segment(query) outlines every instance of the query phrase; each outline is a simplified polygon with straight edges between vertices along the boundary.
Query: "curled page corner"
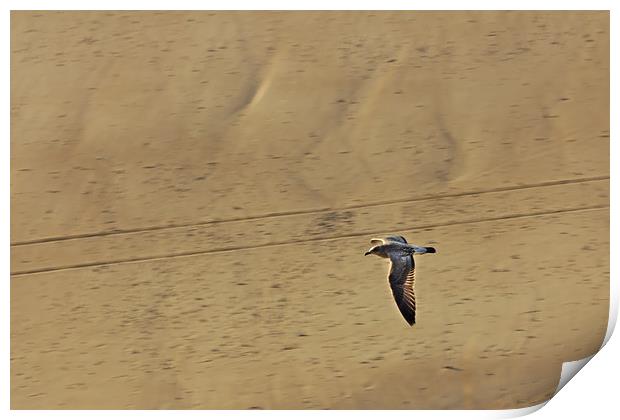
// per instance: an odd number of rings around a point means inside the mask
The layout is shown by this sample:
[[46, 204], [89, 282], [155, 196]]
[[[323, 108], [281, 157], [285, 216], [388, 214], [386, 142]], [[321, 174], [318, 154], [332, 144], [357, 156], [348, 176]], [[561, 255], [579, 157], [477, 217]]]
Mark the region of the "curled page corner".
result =
[[511, 409], [503, 410], [494, 418], [514, 418], [526, 416], [533, 413], [537, 411], [546, 405], [549, 400], [543, 402], [529, 407], [525, 407], [516, 409]]
[[610, 299], [609, 318], [606, 333], [600, 348], [596, 353], [581, 359], [563, 363], [559, 381], [555, 391], [550, 399], [534, 406], [510, 410], [504, 410], [499, 418], [510, 418], [521, 417], [535, 412], [542, 408], [591, 360], [608, 342], [615, 329], [618, 315], [618, 294], [614, 292], [613, 281], [610, 288]]
[[[600, 348], [596, 353], [582, 359], [566, 362], [563, 363], [559, 382], [554, 394], [555, 395], [592, 359], [608, 342], [615, 328], [618, 314], [618, 295], [612, 292], [613, 290], [610, 293], [610, 301], [609, 318], [606, 333]], [[613, 283], [610, 287], [613, 289]]]
[[[618, 315], [618, 309], [619, 297], [617, 292], [616, 294], [616, 284], [612, 281], [610, 281], [610, 294], [609, 317], [606, 333], [600, 348], [596, 353], [578, 360], [566, 362], [563, 363], [559, 382], [553, 396], [554, 396], [580, 371], [608, 342], [615, 329]], [[546, 404], [546, 402], [540, 405], [537, 409], [540, 408]]]
[[594, 356], [594, 354], [585, 358], [573, 361], [565, 362], [562, 364], [562, 368], [558, 385], [551, 398], [541, 403], [528, 407], [516, 409], [502, 410], [501, 414], [495, 418], [513, 418], [525, 416], [534, 413], [543, 407], [576, 375]]
[[573, 361], [565, 362], [562, 364], [562, 368], [560, 377], [558, 385], [554, 393], [555, 396], [576, 374], [594, 357], [594, 354], [584, 358]]

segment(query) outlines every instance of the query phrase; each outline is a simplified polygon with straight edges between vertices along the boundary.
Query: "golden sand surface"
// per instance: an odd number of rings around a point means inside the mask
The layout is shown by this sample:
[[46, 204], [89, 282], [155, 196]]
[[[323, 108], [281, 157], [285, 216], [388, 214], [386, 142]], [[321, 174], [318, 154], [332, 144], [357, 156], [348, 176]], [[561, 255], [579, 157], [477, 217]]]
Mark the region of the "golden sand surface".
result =
[[[310, 408], [519, 408], [549, 399], [557, 385], [562, 362], [583, 358], [599, 350], [607, 325], [609, 297], [609, 13], [594, 12], [11, 12], [11, 408], [16, 409], [91, 408], [121, 409]], [[410, 328], [401, 317], [389, 291], [386, 261], [364, 256], [372, 236], [401, 233], [414, 243], [437, 247], [438, 254], [416, 257], [418, 323]]]

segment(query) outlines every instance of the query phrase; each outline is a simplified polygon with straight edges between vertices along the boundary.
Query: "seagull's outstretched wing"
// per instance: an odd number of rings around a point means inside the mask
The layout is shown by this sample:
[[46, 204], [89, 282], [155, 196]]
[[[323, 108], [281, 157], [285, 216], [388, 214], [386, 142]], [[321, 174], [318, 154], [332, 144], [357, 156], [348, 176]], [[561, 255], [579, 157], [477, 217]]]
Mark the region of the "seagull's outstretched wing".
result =
[[406, 239], [402, 236], [389, 236], [385, 238], [385, 239], [389, 241], [393, 241], [402, 243], [407, 244], [407, 243]]
[[407, 244], [407, 243], [406, 239], [402, 236], [387, 236], [389, 237], [381, 238], [372, 238], [371, 240], [371, 244], [374, 245], [380, 245], [385, 244], [388, 242], [397, 242], [405, 244]]
[[415, 325], [416, 307], [416, 302], [414, 289], [415, 277], [415, 265], [412, 255], [397, 257], [391, 258], [391, 264], [388, 278], [392, 292], [397, 305], [401, 313], [407, 322], [411, 325]]

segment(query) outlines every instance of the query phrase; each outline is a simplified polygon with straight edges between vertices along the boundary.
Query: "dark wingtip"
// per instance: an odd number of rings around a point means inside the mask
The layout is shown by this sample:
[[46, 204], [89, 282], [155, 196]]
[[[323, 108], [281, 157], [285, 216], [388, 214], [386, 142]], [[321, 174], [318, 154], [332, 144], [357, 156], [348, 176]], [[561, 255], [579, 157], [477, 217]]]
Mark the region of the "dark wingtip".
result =
[[430, 253], [436, 253], [436, 249], [433, 247], [425, 247], [427, 251], [425, 252]]
[[413, 326], [416, 322], [416, 316], [415, 312], [411, 311], [405, 311], [401, 313], [405, 321], [411, 326]]

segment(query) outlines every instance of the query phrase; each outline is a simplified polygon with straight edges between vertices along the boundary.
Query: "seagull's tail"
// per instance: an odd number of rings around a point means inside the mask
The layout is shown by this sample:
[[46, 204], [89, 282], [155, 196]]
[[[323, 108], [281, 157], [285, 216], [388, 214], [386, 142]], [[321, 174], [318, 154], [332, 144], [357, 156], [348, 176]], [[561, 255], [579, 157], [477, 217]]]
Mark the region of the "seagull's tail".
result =
[[414, 253], [417, 254], [436, 253], [436, 249], [433, 247], [422, 247], [414, 246]]

